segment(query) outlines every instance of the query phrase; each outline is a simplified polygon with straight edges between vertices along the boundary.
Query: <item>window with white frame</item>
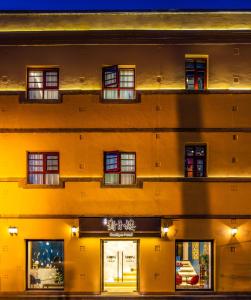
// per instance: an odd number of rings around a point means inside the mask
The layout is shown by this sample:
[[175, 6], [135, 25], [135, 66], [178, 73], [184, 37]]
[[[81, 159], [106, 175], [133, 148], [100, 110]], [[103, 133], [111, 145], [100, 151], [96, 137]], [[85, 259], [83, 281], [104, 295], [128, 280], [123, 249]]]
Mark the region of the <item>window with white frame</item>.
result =
[[28, 183], [31, 184], [59, 185], [59, 153], [55, 152], [48, 153], [30, 152], [28, 154]]
[[120, 67], [116, 65], [116, 66], [103, 67], [103, 99], [108, 100], [136, 100], [135, 83], [135, 68], [130, 68]]
[[28, 71], [28, 79], [27, 86], [28, 100], [58, 100], [59, 98], [59, 70], [55, 68], [56, 69], [37, 69], [29, 68]]
[[130, 185], [135, 184], [136, 180], [136, 153], [132, 152], [125, 152], [113, 151], [111, 152], [104, 152], [104, 183], [108, 185], [120, 185], [118, 184], [125, 185]]

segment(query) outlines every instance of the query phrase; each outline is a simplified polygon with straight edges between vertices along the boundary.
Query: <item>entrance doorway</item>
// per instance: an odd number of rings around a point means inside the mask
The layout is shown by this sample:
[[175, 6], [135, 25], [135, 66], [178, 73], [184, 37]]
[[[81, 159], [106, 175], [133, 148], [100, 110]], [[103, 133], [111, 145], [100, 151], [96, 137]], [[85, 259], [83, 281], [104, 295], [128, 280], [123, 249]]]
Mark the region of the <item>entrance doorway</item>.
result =
[[137, 240], [104, 240], [103, 243], [103, 291], [110, 292], [136, 292], [137, 290], [138, 255], [137, 251], [137, 247], [138, 243]]

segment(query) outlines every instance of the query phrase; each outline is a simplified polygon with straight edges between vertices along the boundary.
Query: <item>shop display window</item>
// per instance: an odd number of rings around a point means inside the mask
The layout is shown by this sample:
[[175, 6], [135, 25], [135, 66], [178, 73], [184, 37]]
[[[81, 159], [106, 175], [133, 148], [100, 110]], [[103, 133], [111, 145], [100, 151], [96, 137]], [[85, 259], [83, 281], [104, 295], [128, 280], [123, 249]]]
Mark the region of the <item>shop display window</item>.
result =
[[63, 241], [47, 240], [40, 241], [34, 240], [32, 241], [27, 241], [27, 257], [28, 261], [27, 268], [27, 289], [63, 289], [64, 285], [64, 246]]
[[213, 249], [213, 241], [176, 241], [176, 290], [194, 290], [198, 289], [207, 290], [211, 290], [213, 286], [212, 281], [213, 255], [212, 257]]

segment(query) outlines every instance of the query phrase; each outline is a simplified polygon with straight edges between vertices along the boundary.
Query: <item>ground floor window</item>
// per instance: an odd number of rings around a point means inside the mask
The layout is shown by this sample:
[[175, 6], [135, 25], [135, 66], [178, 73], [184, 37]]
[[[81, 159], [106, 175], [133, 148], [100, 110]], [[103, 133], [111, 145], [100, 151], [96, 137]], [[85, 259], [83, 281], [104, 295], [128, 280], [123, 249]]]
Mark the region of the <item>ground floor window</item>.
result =
[[213, 241], [176, 241], [176, 289], [212, 289], [212, 278], [213, 258], [212, 254], [213, 246]]
[[64, 248], [63, 241], [47, 240], [37, 241], [39, 240], [33, 240], [31, 241], [27, 241], [27, 257], [28, 261], [27, 270], [27, 285], [28, 289], [56, 289], [64, 287], [64, 270], [63, 266], [64, 258]]

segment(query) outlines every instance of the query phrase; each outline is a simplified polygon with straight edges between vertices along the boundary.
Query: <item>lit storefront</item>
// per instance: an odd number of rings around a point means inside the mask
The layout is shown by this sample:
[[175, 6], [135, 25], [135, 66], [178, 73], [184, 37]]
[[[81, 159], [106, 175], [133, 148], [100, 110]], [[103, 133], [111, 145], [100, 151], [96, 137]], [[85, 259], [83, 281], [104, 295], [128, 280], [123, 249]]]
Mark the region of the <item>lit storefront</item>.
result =
[[186, 240], [182, 241], [176, 241], [176, 290], [189, 289], [206, 289], [211, 290], [213, 287], [212, 273], [213, 261], [213, 241], [193, 241]]
[[27, 289], [64, 289], [64, 241], [48, 240], [32, 240], [27, 242], [27, 281]]
[[79, 220], [80, 226], [79, 236], [82, 238], [87, 237], [94, 237], [101, 238], [101, 266], [102, 270], [101, 275], [101, 288], [102, 292], [137, 292], [139, 289], [139, 250], [140, 238], [151, 237], [161, 237], [161, 218], [133, 217], [106, 217], [102, 218], [82, 218]]

